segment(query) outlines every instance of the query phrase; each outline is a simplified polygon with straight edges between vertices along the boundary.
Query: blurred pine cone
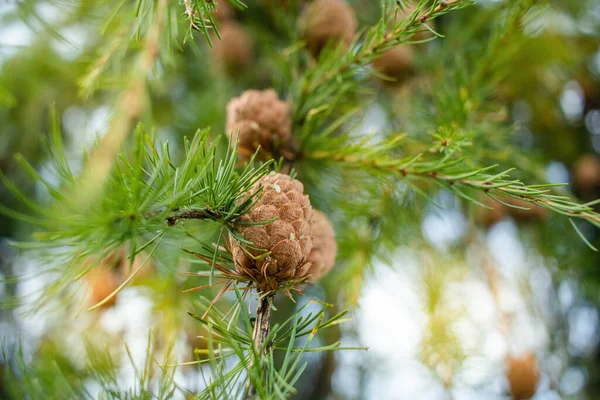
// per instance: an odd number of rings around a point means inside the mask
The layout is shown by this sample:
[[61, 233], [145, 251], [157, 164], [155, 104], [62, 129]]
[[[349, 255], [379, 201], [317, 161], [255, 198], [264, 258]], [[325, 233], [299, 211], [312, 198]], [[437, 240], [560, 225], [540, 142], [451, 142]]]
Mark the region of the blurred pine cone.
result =
[[536, 391], [539, 380], [539, 372], [536, 365], [536, 356], [532, 353], [528, 353], [518, 357], [508, 357], [507, 376], [509, 383], [511, 394], [515, 400], [524, 400], [532, 398]]
[[312, 220], [311, 233], [313, 246], [308, 258], [309, 262], [312, 264], [308, 272], [310, 276], [309, 281], [316, 282], [326, 275], [334, 266], [337, 253], [337, 244], [333, 227], [325, 214], [314, 209]]
[[257, 283], [259, 292], [271, 292], [287, 282], [303, 278], [307, 275], [312, 264], [307, 260], [312, 247], [310, 222], [313, 212], [308, 196], [304, 194], [302, 183], [286, 175], [277, 173], [267, 175], [257, 182], [248, 195], [254, 193], [262, 187], [262, 195], [250, 211], [239, 219], [241, 223], [255, 223], [277, 218], [274, 222], [262, 225], [240, 225], [239, 231], [244, 238], [253, 243], [252, 247], [248, 246], [242, 247], [234, 238], [230, 236], [230, 247], [236, 268], [239, 273], [250, 278]]
[[299, 18], [298, 25], [304, 39], [307, 43], [307, 49], [316, 59], [325, 46], [331, 41], [343, 44], [344, 48], [349, 48], [357, 32], [358, 24], [353, 10], [345, 0], [315, 0], [307, 6]]
[[384, 79], [380, 79], [381, 82], [388, 85], [400, 85], [405, 82], [413, 76], [415, 72], [414, 60], [414, 51], [412, 45], [400, 44], [385, 53], [373, 61], [373, 68], [380, 73], [394, 80]]
[[[112, 252], [102, 259], [86, 276], [87, 283], [90, 288], [90, 295], [93, 305], [99, 303], [112, 293], [135, 271], [142, 266], [138, 272], [132, 279], [129, 284], [135, 285], [149, 276], [155, 271], [155, 266], [152, 259], [146, 260], [148, 255], [144, 253], [140, 253], [134, 258], [132, 263], [127, 259], [128, 253], [123, 247]], [[101, 306], [101, 308], [108, 308], [116, 304], [116, 296], [114, 296]], [[90, 258], [87, 263], [94, 263], [96, 259]], [[142, 267], [144, 261], [145, 263]]]
[[492, 226], [501, 221], [508, 213], [507, 206], [501, 203], [497, 202], [486, 196], [480, 201], [480, 202], [492, 208], [493, 209], [482, 208], [484, 207], [477, 206], [475, 217], [478, 224], [482, 225], [484, 228], [488, 229]]
[[253, 57], [253, 51], [252, 44], [243, 26], [236, 22], [227, 20], [219, 28], [220, 39], [215, 35], [213, 39], [213, 46], [212, 50], [214, 58], [217, 63], [219, 68], [223, 68], [229, 75], [237, 75], [249, 66]]
[[219, 21], [225, 21], [233, 18], [235, 13], [235, 8], [225, 0], [223, 0], [216, 3], [216, 10], [213, 11], [212, 14], [215, 19]]
[[[91, 304], [95, 305], [107, 298], [111, 294], [120, 286], [121, 282], [117, 273], [112, 269], [102, 264], [95, 267], [86, 275], [86, 280], [90, 290], [89, 292]], [[114, 296], [101, 306], [102, 309], [107, 309], [115, 305], [117, 296]]]
[[260, 144], [262, 158], [266, 159], [285, 148], [289, 144], [291, 137], [291, 109], [289, 104], [279, 99], [276, 92], [272, 89], [261, 91], [252, 89], [246, 91], [239, 97], [232, 99], [227, 106], [227, 131], [230, 136], [232, 147], [239, 138], [238, 152], [241, 159], [249, 159], [256, 151]]
[[573, 185], [584, 194], [594, 194], [596, 190], [600, 187], [600, 160], [595, 154], [586, 154], [577, 159], [573, 167], [572, 176]]

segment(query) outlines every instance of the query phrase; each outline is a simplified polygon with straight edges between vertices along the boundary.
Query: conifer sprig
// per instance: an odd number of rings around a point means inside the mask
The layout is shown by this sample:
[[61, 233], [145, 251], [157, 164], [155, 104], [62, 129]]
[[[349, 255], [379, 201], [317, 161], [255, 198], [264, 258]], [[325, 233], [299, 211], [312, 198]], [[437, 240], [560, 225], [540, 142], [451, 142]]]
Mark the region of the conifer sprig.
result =
[[[416, 6], [414, 12], [404, 19], [399, 19], [397, 15], [401, 8], [401, 4], [396, 5], [395, 11], [391, 12], [384, 6], [382, 11], [383, 15], [378, 24], [367, 30], [363, 39], [357, 38], [350, 50], [342, 55], [341, 48], [330, 48], [321, 55], [316, 66], [309, 68], [292, 92], [295, 122], [301, 124], [310, 113], [322, 106], [337, 101], [346, 93], [356, 90], [359, 84], [370, 75], [366, 69], [373, 60], [395, 46], [402, 43], [409, 43], [411, 39], [416, 33], [424, 31], [434, 31], [425, 24], [438, 17], [449, 12], [461, 9], [474, 3], [469, 0], [436, 0], [432, 2], [421, 0]], [[432, 35], [431, 40], [437, 36]]]
[[511, 169], [494, 174], [490, 173], [497, 165], [485, 167], [470, 166], [466, 159], [450, 153], [438, 159], [428, 161], [426, 156], [421, 154], [414, 157], [398, 158], [390, 155], [391, 150], [397, 147], [406, 135], [399, 135], [385, 141], [369, 145], [370, 137], [356, 143], [347, 143], [329, 151], [323, 150], [305, 154], [303, 158], [342, 164], [348, 167], [380, 173], [392, 174], [405, 179], [434, 181], [468, 201], [486, 208], [490, 208], [469, 195], [469, 189], [484, 193], [496, 201], [514, 208], [523, 208], [512, 204], [508, 204], [501, 199], [509, 197], [542, 207], [571, 218], [584, 219], [600, 228], [600, 215], [592, 208], [598, 201], [580, 205], [567, 196], [554, 194], [553, 188], [567, 185], [553, 184], [544, 184], [526, 185], [517, 179], [511, 179], [510, 175]]
[[[252, 318], [248, 312], [242, 291], [233, 287], [238, 301], [226, 313], [211, 305], [209, 299], [201, 298], [198, 304], [199, 311], [210, 310], [204, 318], [193, 312], [188, 313], [204, 326], [208, 332], [201, 338], [208, 342], [208, 349], [197, 352], [209, 357], [205, 360], [199, 360], [195, 363], [210, 365], [213, 374], [205, 379], [206, 386], [198, 399], [223, 399], [240, 398], [247, 395], [246, 378], [255, 390], [258, 397], [262, 399], [285, 399], [295, 392], [294, 385], [308, 364], [302, 359], [305, 353], [315, 351], [350, 350], [367, 350], [363, 347], [345, 348], [338, 343], [317, 347], [310, 347], [318, 332], [347, 321], [345, 311], [330, 317], [327, 316], [330, 305], [316, 302], [316, 311], [309, 311], [315, 302], [308, 301], [283, 322], [272, 326], [264, 344], [273, 351], [264, 352], [264, 348], [254, 348]], [[283, 359], [276, 362], [274, 353], [279, 353]], [[237, 358], [237, 363], [232, 367], [230, 358]]]
[[[0, 172], [0, 178], [9, 190], [29, 209], [30, 215], [0, 206], [0, 212], [33, 225], [38, 229], [33, 241], [13, 244], [23, 249], [35, 250], [46, 256], [61, 277], [57, 282], [54, 291], [64, 287], [73, 279], [78, 279], [98, 264], [101, 259], [120, 247], [127, 245], [133, 256], [148, 248], [151, 254], [165, 237], [175, 234], [172, 228], [182, 216], [201, 213], [203, 217], [233, 231], [233, 221], [249, 209], [259, 194], [245, 199], [246, 192], [270, 169], [271, 161], [256, 167], [249, 163], [239, 172], [235, 167], [237, 160], [236, 149], [228, 146], [224, 157], [218, 157], [218, 141], [208, 142], [208, 130], [198, 131], [191, 141], [185, 140], [185, 156], [179, 164], [172, 159], [168, 141], [160, 149], [140, 125], [137, 129], [131, 151], [119, 156], [104, 187], [94, 201], [81, 203], [78, 199], [64, 194], [80, 190], [81, 181], [70, 169], [58, 129], [54, 130], [52, 148], [55, 173], [60, 182], [54, 185], [35, 172], [35, 168], [22, 159], [17, 158], [34, 180], [46, 188], [51, 200], [49, 204], [33, 202]], [[91, 258], [97, 262], [86, 262]]]

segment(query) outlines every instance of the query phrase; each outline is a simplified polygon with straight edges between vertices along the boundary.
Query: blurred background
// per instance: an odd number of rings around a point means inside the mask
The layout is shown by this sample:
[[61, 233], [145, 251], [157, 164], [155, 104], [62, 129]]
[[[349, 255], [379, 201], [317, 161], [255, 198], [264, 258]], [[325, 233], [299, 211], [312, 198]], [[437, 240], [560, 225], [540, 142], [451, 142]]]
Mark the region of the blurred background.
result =
[[[333, 304], [332, 314], [347, 307], [353, 320], [319, 336], [320, 345], [340, 341], [343, 346], [367, 346], [370, 350], [309, 353], [308, 367], [298, 385], [297, 399], [557, 399], [600, 399], [599, 313], [600, 256], [589, 249], [564, 217], [532, 208], [530, 212], [498, 206], [489, 211], [430, 184], [418, 186], [430, 199], [421, 196], [401, 180], [387, 179], [385, 185], [369, 180], [364, 193], [356, 191], [351, 197], [341, 186], [350, 177], [307, 161], [295, 166], [316, 207], [326, 212], [334, 223], [340, 251], [334, 271], [294, 304], [285, 298], [277, 299], [281, 319], [313, 297]], [[505, 36], [497, 54], [485, 54], [494, 38], [491, 26], [502, 17], [507, 1], [481, 0], [474, 6], [442, 16], [434, 23], [444, 38], [413, 46], [410, 76], [400, 85], [386, 85], [374, 78], [366, 84], [369, 95], [351, 100], [364, 110], [352, 126], [357, 135], [407, 132], [414, 146], [429, 140], [441, 123], [462, 124], [473, 131], [471, 155], [486, 163], [517, 168], [518, 177], [528, 183], [570, 183], [563, 191], [587, 203], [600, 195], [600, 3], [595, 0], [564, 0], [534, 5], [518, 25], [518, 37]], [[82, 392], [95, 399], [102, 385], [87, 366], [114, 370], [120, 390], [136, 386], [136, 368], [145, 363], [149, 340], [159, 353], [171, 345], [174, 362], [193, 361], [202, 327], [187, 315], [199, 293], [182, 291], [199, 284], [180, 273], [200, 268], [180, 255], [187, 238], [174, 238], [160, 250], [141, 276], [100, 309], [86, 311], [120, 285], [115, 272], [125, 264], [121, 253], [103, 261], [107, 268], [89, 274], [43, 305], [38, 296], [55, 278], [60, 265], [51, 265], [9, 245], [13, 240], [29, 240], [32, 226], [0, 213], [0, 298], [0, 335], [3, 345], [1, 398], [80, 398]], [[53, 127], [52, 108], [62, 131], [70, 167], [81, 170], [82, 154], [107, 133], [120, 104], [116, 100], [126, 84], [127, 56], [118, 43], [121, 9], [101, 1], [0, 1], [0, 171], [32, 199], [47, 200], [46, 187], [31, 180], [14, 155], [23, 155], [45, 179], [54, 180], [45, 143]], [[202, 127], [211, 127], [213, 137], [224, 134], [227, 101], [249, 88], [274, 88], [285, 95], [288, 82], [276, 55], [291, 44], [278, 13], [288, 2], [255, 1], [246, 11], [217, 16], [225, 42], [210, 48], [199, 32], [152, 69], [139, 119], [181, 156], [182, 139]], [[201, 390], [204, 386], [200, 366], [177, 368], [175, 399]], [[380, 16], [379, 1], [351, 1], [361, 27], [375, 24]], [[86, 84], [103, 54], [118, 59], [98, 83]], [[23, 204], [0, 185], [1, 207], [24, 211]], [[599, 230], [585, 222], [577, 225], [591, 245], [600, 246]], [[491, 79], [477, 88], [463, 84], [474, 70]], [[189, 225], [209, 241], [216, 230], [200, 222]], [[479, 58], [493, 58], [491, 72], [478, 70]], [[117, 15], [116, 21], [103, 25], [108, 15]], [[111, 363], [98, 355], [109, 352]], [[457, 106], [455, 92], [464, 96]]]

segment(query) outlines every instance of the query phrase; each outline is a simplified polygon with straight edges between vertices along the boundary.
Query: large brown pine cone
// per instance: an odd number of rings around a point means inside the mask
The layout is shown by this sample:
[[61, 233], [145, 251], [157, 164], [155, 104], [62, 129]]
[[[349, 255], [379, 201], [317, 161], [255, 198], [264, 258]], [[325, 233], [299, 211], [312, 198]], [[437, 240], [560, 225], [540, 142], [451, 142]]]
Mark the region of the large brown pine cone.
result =
[[287, 146], [291, 138], [291, 109], [289, 104], [279, 99], [276, 92], [272, 89], [262, 91], [253, 89], [245, 91], [240, 97], [232, 99], [227, 106], [227, 131], [231, 138], [232, 147], [239, 138], [238, 153], [242, 159], [249, 159], [255, 152], [260, 144], [262, 150], [261, 155], [265, 159]]
[[247, 33], [242, 25], [234, 21], [225, 21], [219, 29], [220, 40], [215, 34], [213, 38], [213, 46], [212, 51], [219, 68], [223, 68], [230, 75], [235, 75], [241, 72], [250, 65], [253, 55], [252, 45]]
[[414, 60], [414, 51], [412, 45], [400, 44], [385, 53], [373, 61], [373, 68], [380, 73], [394, 80], [381, 79], [382, 83], [390, 85], [400, 85], [405, 82], [413, 76], [415, 72]]
[[[252, 242], [253, 246], [243, 248], [234, 238], [230, 236], [230, 247], [237, 272], [255, 281], [260, 292], [269, 292], [292, 280], [299, 280], [307, 275], [311, 265], [308, 259], [312, 246], [310, 222], [313, 212], [308, 196], [304, 194], [302, 183], [286, 175], [277, 173], [264, 176], [247, 195], [254, 193], [262, 187], [262, 195], [250, 211], [240, 218], [239, 232], [248, 241]], [[242, 225], [246, 223], [253, 223], [266, 221], [277, 218], [274, 222], [262, 225]]]
[[316, 59], [325, 46], [331, 41], [343, 44], [346, 49], [350, 46], [357, 32], [358, 24], [353, 9], [349, 6], [345, 0], [315, 0], [307, 6], [298, 21], [299, 28], [307, 44], [307, 48]]
[[508, 360], [508, 364], [507, 377], [509, 382], [511, 394], [515, 400], [524, 400], [532, 398], [536, 391], [540, 376], [536, 364], [536, 356], [532, 353], [528, 353], [518, 357], [510, 357]]
[[337, 244], [333, 227], [325, 214], [314, 209], [311, 230], [312, 240], [313, 246], [308, 258], [311, 263], [309, 271], [309, 281], [316, 282], [326, 275], [334, 266], [337, 253]]

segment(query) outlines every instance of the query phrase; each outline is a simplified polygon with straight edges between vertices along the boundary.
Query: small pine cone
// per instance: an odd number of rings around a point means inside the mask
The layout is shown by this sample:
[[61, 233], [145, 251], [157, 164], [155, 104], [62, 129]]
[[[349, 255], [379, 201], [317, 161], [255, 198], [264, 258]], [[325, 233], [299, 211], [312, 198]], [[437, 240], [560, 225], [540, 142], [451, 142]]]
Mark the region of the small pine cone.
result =
[[573, 185], [583, 193], [588, 194], [593, 194], [600, 186], [600, 160], [596, 155], [590, 154], [585, 154], [576, 161], [573, 167], [572, 179]]
[[380, 79], [381, 82], [387, 85], [401, 85], [413, 76], [415, 72], [414, 60], [414, 51], [412, 45], [400, 44], [385, 53], [373, 61], [373, 68], [381, 74], [394, 80], [384, 79]]
[[227, 106], [227, 131], [230, 136], [232, 147], [239, 138], [238, 152], [241, 159], [249, 159], [256, 151], [260, 144], [263, 158], [286, 147], [289, 143], [291, 138], [291, 108], [289, 104], [279, 99], [276, 92], [272, 89], [262, 91], [251, 89], [243, 93], [240, 97], [232, 99]]
[[212, 50], [214, 58], [217, 63], [219, 68], [223, 68], [230, 75], [234, 75], [238, 74], [248, 67], [253, 57], [253, 51], [251, 42], [243, 26], [233, 21], [226, 21], [219, 29], [220, 39], [214, 35], [213, 40], [213, 46]]
[[309, 272], [311, 282], [316, 282], [326, 275], [334, 266], [337, 253], [337, 244], [333, 227], [325, 214], [314, 209], [311, 230], [313, 247], [309, 255], [308, 260], [311, 264]]
[[307, 275], [312, 264], [307, 260], [312, 247], [310, 223], [313, 211], [308, 196], [304, 194], [302, 183], [286, 175], [277, 173], [264, 176], [247, 195], [254, 193], [262, 187], [262, 195], [249, 212], [240, 218], [241, 223], [255, 223], [277, 218], [274, 222], [263, 225], [239, 225], [239, 231], [244, 238], [253, 243], [252, 247], [247, 246], [244, 250], [234, 238], [230, 237], [230, 248], [237, 271], [255, 281], [260, 292], [271, 292], [284, 283], [303, 278]]
[[345, 0], [315, 0], [305, 8], [298, 21], [299, 28], [307, 44], [307, 48], [312, 55], [317, 58], [325, 46], [331, 41], [342, 43], [347, 50], [349, 48], [357, 32], [358, 24], [353, 9], [349, 6]]
[[529, 399], [534, 396], [536, 391], [539, 380], [539, 372], [536, 365], [536, 356], [532, 353], [528, 353], [519, 357], [508, 357], [508, 363], [507, 378], [508, 378], [511, 394], [515, 400], [524, 400]]

